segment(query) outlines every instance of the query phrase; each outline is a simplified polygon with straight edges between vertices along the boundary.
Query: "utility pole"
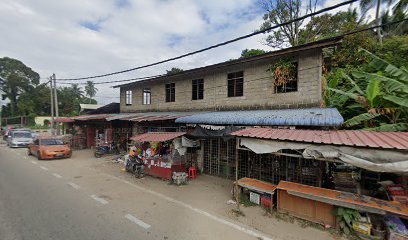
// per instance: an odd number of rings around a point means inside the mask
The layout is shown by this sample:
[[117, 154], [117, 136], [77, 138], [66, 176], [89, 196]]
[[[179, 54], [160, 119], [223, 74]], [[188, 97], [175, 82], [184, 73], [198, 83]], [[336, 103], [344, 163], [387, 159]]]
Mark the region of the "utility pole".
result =
[[[59, 112], [58, 101], [57, 90], [56, 79], [56, 75], [54, 74], [53, 73], [52, 78], [54, 82], [54, 98], [55, 112], [55, 116], [57, 120], [59, 117]], [[60, 132], [58, 120], [56, 123], [57, 135], [60, 135]]]
[[54, 135], [54, 105], [53, 88], [53, 84], [52, 77], [48, 78], [50, 79], [50, 92], [51, 100], [50, 98], [51, 102], [50, 102], [51, 104], [51, 124], [50, 126], [51, 134]]

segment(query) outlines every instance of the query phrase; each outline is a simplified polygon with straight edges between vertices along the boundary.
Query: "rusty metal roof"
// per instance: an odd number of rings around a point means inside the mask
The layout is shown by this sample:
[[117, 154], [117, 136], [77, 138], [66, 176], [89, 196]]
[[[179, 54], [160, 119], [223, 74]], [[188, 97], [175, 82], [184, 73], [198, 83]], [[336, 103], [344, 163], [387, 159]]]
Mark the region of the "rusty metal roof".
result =
[[[71, 118], [71, 119], [76, 120], [82, 121], [91, 120], [105, 120], [106, 118], [112, 116], [108, 114], [96, 114], [94, 115], [83, 115], [72, 117]], [[112, 115], [114, 115], [113, 113]]]
[[61, 118], [57, 118], [54, 120], [55, 122], [66, 123], [74, 122], [74, 120], [68, 117], [65, 117]]
[[242, 137], [287, 141], [304, 142], [308, 143], [342, 145], [346, 146], [363, 147], [387, 149], [391, 149], [408, 150], [408, 132], [380, 132], [356, 130], [311, 130], [289, 129], [254, 128], [249, 128], [231, 133], [231, 135]]
[[107, 121], [117, 120], [130, 121], [136, 122], [151, 121], [176, 120], [175, 119], [182, 117], [190, 116], [194, 114], [197, 114], [197, 112], [145, 112], [141, 113], [127, 113], [117, 114], [106, 118]]
[[322, 188], [309, 186], [291, 182], [284, 181], [280, 181], [278, 185], [277, 184], [277, 189], [287, 191], [291, 195], [297, 196], [303, 198], [315, 200], [337, 206], [341, 206], [349, 208], [357, 209], [375, 213], [382, 214], [391, 213], [406, 217], [408, 216], [408, 207], [407, 205], [392, 201], [386, 201], [363, 195], [362, 195]]
[[138, 142], [163, 142], [171, 140], [184, 135], [187, 133], [185, 132], [151, 132], [142, 134], [129, 138], [132, 140]]

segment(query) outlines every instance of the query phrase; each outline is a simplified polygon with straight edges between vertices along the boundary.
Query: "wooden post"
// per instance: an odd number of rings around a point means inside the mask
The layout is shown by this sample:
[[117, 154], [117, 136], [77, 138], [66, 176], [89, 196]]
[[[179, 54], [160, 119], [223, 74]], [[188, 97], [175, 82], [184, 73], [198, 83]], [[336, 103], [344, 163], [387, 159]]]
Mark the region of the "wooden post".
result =
[[51, 129], [51, 134], [54, 135], [54, 105], [53, 88], [53, 84], [52, 77], [48, 78], [50, 79], [50, 92], [51, 102], [50, 100], [51, 106], [51, 122], [50, 127], [51, 127], [50, 131]]
[[[56, 79], [56, 75], [54, 74], [53, 73], [52, 78], [54, 82], [54, 100], [55, 114], [55, 118], [58, 119], [59, 117], [59, 110], [58, 103], [57, 90]], [[60, 126], [59, 122], [55, 122], [56, 128], [56, 134], [59, 135], [60, 135], [60, 130], [59, 126]]]
[[238, 212], [240, 210], [239, 203], [239, 196], [240, 192], [238, 186], [238, 154], [239, 142], [239, 138], [236, 138], [236, 142], [235, 157], [235, 162], [236, 160], [235, 167], [235, 186], [236, 204]]

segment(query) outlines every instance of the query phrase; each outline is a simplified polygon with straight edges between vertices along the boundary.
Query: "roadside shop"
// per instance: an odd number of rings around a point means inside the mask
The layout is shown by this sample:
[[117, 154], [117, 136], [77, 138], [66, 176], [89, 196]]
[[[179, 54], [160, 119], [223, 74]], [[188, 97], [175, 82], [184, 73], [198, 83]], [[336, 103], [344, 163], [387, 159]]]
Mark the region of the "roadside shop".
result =
[[[230, 134], [237, 137], [237, 152], [246, 151], [250, 157], [246, 162], [255, 173], [244, 176], [237, 176], [236, 183], [240, 188], [238, 197], [245, 198], [268, 209], [274, 205], [279, 213], [286, 213], [299, 218], [321, 224], [327, 227], [334, 227], [346, 232], [354, 231], [360, 238], [381, 239], [398, 236], [404, 239], [408, 239], [408, 196], [407, 192], [408, 154], [408, 133], [398, 132], [335, 131], [288, 129], [253, 128], [248, 128]], [[248, 165], [240, 165], [243, 161], [238, 161], [237, 168], [239, 173], [241, 167], [248, 169]], [[271, 175], [264, 173], [265, 168], [270, 168]]]

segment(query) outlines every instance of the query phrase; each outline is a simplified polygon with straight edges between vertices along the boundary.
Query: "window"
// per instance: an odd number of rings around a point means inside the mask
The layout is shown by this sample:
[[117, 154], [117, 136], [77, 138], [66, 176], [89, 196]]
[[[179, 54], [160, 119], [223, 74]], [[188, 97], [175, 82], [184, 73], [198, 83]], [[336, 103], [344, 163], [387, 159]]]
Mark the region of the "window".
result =
[[239, 71], [241, 72], [229, 73], [227, 77], [228, 79], [228, 97], [234, 97], [243, 96], [243, 82], [244, 80], [243, 75], [243, 71]]
[[132, 105], [132, 91], [128, 90], [129, 91], [126, 91], [125, 101], [126, 105]]
[[150, 88], [144, 88], [143, 91], [143, 99], [142, 103], [143, 105], [147, 105], [151, 104], [151, 92]]
[[192, 100], [199, 100], [204, 98], [204, 80], [202, 79], [192, 80]]
[[297, 85], [298, 81], [297, 76], [298, 70], [298, 66], [297, 62], [293, 62], [289, 64], [287, 78], [285, 81], [281, 81], [282, 83], [278, 85], [278, 84], [275, 83], [275, 93], [280, 93], [293, 92], [297, 91]]
[[168, 83], [170, 84], [166, 84], [165, 86], [166, 102], [175, 102], [175, 83]]

